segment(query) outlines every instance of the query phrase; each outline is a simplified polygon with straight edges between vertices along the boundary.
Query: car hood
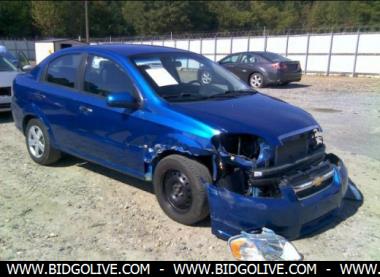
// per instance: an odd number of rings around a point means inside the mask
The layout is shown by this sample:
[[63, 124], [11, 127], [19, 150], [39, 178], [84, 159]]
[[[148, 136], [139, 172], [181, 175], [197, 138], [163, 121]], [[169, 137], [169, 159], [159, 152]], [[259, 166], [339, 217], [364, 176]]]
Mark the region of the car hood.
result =
[[0, 87], [9, 87], [11, 86], [14, 79], [19, 73], [20, 72], [14, 71], [6, 71], [4, 72], [0, 72]]
[[171, 107], [177, 111], [187, 115], [223, 132], [253, 134], [262, 137], [268, 142], [274, 144], [281, 144], [283, 138], [305, 132], [312, 129], [320, 127], [313, 117], [308, 113], [301, 109], [278, 99], [259, 93], [248, 96], [242, 96], [237, 98], [194, 102], [172, 103]]

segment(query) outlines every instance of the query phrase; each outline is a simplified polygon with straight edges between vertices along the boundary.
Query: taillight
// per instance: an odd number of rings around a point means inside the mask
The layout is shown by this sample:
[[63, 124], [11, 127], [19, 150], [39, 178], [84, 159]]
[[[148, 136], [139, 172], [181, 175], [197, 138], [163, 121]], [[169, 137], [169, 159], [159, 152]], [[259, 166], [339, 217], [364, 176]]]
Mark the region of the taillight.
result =
[[278, 62], [280, 63], [276, 63], [272, 64], [272, 68], [277, 69], [287, 69], [287, 65], [284, 63]]

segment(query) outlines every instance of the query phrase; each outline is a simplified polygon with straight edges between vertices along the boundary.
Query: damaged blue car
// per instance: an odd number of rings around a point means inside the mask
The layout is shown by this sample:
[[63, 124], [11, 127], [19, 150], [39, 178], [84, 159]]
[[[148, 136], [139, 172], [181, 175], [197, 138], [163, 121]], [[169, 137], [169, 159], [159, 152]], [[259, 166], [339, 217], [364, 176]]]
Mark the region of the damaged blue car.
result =
[[152, 182], [159, 203], [164, 212], [175, 221], [188, 225], [195, 224], [210, 215], [213, 234], [226, 239], [243, 231], [267, 227], [288, 238], [295, 238], [319, 227], [330, 219], [340, 207], [348, 185], [348, 173], [343, 163], [336, 155], [326, 153], [320, 126], [310, 114], [290, 104], [255, 91], [219, 65], [200, 55], [179, 49], [142, 45], [100, 45], [68, 48], [52, 54], [30, 72], [17, 76], [13, 85], [12, 111], [15, 123], [25, 136], [27, 149], [32, 159], [39, 164], [48, 165], [57, 161], [64, 152], [138, 178]]

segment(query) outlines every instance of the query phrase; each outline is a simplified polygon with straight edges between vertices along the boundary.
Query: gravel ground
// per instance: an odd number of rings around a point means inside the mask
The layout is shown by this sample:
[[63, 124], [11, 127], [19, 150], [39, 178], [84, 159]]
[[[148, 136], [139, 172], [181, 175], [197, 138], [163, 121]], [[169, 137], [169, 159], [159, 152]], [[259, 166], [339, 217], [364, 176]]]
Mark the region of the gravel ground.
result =
[[[153, 193], [151, 185], [84, 161], [71, 157], [66, 157], [54, 167], [43, 167], [36, 164], [29, 158], [22, 135], [17, 131], [9, 114], [0, 114], [0, 259], [54, 260], [134, 260], [232, 260], [225, 243], [211, 234], [209, 219], [194, 227], [183, 226], [169, 219], [160, 209]], [[380, 236], [378, 232], [380, 225], [380, 190], [378, 186], [380, 179], [380, 79], [336, 77], [305, 77], [302, 82], [284, 87], [265, 88], [260, 91], [302, 107], [314, 115], [323, 127], [328, 150], [337, 154], [344, 160], [349, 170], [351, 179], [358, 187], [364, 196], [363, 203], [346, 200], [341, 214], [333, 224], [311, 236], [293, 241], [299, 251], [304, 254], [306, 260], [351, 260], [355, 259], [368, 260], [380, 259]]]

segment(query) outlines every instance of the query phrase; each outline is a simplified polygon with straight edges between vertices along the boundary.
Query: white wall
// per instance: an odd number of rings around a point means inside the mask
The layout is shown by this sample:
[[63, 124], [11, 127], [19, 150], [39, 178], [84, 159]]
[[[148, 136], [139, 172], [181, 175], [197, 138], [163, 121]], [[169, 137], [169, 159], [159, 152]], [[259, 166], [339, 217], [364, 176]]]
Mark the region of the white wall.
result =
[[230, 53], [234, 53], [248, 51], [270, 51], [285, 55], [291, 59], [300, 61], [302, 69], [307, 73], [339, 73], [350, 74], [354, 73], [363, 74], [375, 74], [380, 75], [380, 33], [336, 33], [334, 34], [314, 34], [310, 35], [270, 36], [213, 38], [191, 39], [168, 40], [162, 41], [145, 41], [144, 44], [163, 45], [191, 51], [202, 54], [211, 60], [218, 61]]

